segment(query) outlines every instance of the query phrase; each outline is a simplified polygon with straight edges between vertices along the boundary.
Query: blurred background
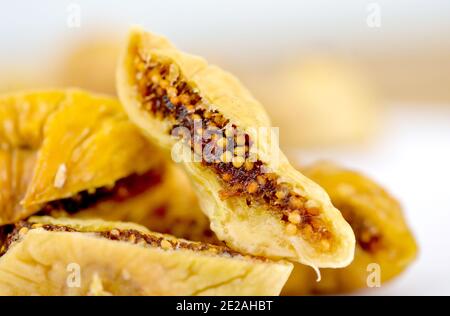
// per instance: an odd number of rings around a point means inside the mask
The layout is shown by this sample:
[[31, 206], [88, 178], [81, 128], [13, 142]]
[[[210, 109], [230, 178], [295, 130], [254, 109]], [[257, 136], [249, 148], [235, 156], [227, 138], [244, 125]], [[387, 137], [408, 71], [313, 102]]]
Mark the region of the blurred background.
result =
[[181, 49], [200, 55], [236, 74], [265, 106], [272, 117], [273, 125], [279, 127], [282, 147], [296, 164], [304, 164], [320, 159], [328, 159], [367, 174], [383, 185], [401, 201], [408, 221], [420, 245], [419, 258], [400, 278], [379, 288], [360, 294], [450, 294], [450, 237], [446, 235], [450, 222], [450, 92], [450, 1], [388, 1], [290, 1], [286, 0], [222, 1], [147, 1], [80, 1], [42, 0], [38, 1], [2, 1], [0, 14], [0, 91], [55, 86], [76, 86], [110, 94], [115, 94], [114, 73], [120, 46], [130, 24], [141, 24], [145, 29], [168, 36]]

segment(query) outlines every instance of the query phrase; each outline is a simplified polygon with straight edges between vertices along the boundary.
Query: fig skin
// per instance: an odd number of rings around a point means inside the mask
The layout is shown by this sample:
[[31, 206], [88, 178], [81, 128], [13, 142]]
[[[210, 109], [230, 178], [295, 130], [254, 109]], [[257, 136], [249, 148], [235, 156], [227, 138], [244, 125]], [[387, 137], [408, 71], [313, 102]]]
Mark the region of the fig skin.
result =
[[[140, 225], [94, 220], [54, 219], [49, 217], [32, 217], [29, 221], [31, 225], [44, 225], [40, 227], [19, 230], [19, 239], [13, 242], [0, 260], [0, 295], [278, 295], [292, 269], [292, 264], [284, 262], [274, 262], [264, 259], [240, 255], [226, 248], [181, 240], [171, 236], [151, 232]], [[107, 232], [122, 231], [130, 229], [158, 240], [160, 246], [138, 242], [111, 240], [97, 234]], [[71, 229], [77, 231], [49, 231], [47, 225], [54, 225]], [[166, 244], [181, 245], [173, 248]]]
[[115, 181], [135, 173], [140, 174], [152, 168], [158, 168], [163, 156], [153, 148], [128, 119], [117, 100], [108, 96], [92, 94], [80, 90], [70, 89], [68, 90], [24, 91], [0, 96], [0, 188], [0, 225], [13, 223], [40, 210], [47, 202], [71, 197], [84, 190], [94, 190], [100, 187], [114, 185]]

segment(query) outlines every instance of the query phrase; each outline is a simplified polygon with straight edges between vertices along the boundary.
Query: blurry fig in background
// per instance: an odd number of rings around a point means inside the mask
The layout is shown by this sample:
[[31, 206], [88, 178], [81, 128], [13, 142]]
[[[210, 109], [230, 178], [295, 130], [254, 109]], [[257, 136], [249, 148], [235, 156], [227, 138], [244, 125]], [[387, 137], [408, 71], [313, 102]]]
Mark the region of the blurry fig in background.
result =
[[115, 75], [116, 65], [119, 53], [120, 43], [119, 37], [111, 34], [91, 34], [80, 39], [76, 40], [73, 44], [69, 44], [67, 48], [61, 53], [55, 75], [58, 86], [64, 86], [77, 87], [94, 91], [115, 95]]
[[317, 147], [354, 144], [360, 144], [370, 139], [377, 127], [380, 109], [372, 87], [355, 67], [331, 58], [314, 57], [305, 59], [281, 67], [272, 74], [268, 73], [261, 76], [254, 75], [248, 82], [249, 86], [266, 108], [272, 119], [273, 125], [280, 128], [280, 140], [283, 148], [302, 147]]
[[377, 286], [398, 277], [416, 259], [418, 248], [415, 239], [408, 225], [403, 211], [399, 203], [380, 185], [364, 175], [354, 171], [346, 169], [330, 162], [319, 162], [300, 169], [303, 173], [323, 187], [330, 196], [332, 202], [342, 213], [344, 217], [352, 227], [356, 237], [356, 248], [354, 260], [350, 265], [342, 269], [321, 269], [322, 280], [315, 283], [315, 272], [310, 268], [297, 264], [282, 292], [286, 295], [324, 294], [350, 292]]
[[1, 64], [0, 66], [2, 70], [0, 77], [0, 93], [23, 90], [34, 89], [38, 89], [45, 88], [50, 86], [54, 86], [54, 80], [52, 76], [51, 71], [44, 72], [41, 68], [35, 65], [33, 66], [29, 65], [25, 65], [27, 66], [15, 64], [11, 65], [7, 65]]

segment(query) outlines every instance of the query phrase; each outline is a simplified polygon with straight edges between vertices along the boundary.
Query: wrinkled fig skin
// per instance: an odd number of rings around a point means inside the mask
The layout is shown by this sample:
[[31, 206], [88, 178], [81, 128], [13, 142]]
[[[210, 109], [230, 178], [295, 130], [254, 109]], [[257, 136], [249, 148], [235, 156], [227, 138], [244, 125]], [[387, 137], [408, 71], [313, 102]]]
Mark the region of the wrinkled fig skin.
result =
[[136, 224], [95, 220], [55, 219], [48, 217], [32, 217], [29, 221], [20, 223], [10, 235], [11, 244], [0, 258], [0, 295], [278, 295], [292, 270], [291, 263], [273, 262], [263, 258], [244, 256], [227, 248], [179, 239], [171, 236], [150, 232], [145, 228]]
[[342, 269], [321, 269], [322, 278], [321, 282], [314, 282], [315, 274], [309, 268], [299, 265], [295, 265], [294, 270], [283, 291], [284, 295], [323, 294], [331, 294], [366, 289], [369, 273], [374, 271], [369, 265], [375, 263], [380, 266], [380, 278], [381, 284], [399, 276], [414, 260], [417, 254], [417, 246], [414, 238], [408, 227], [399, 203], [385, 191], [382, 187], [365, 176], [353, 171], [342, 168], [334, 164], [326, 162], [321, 162], [301, 169], [306, 175], [321, 185], [329, 194], [334, 205], [340, 209], [346, 219], [351, 225], [356, 235], [357, 243], [354, 261], [347, 267]]
[[[47, 207], [54, 209], [62, 207], [69, 211], [71, 206], [78, 208], [85, 206], [75, 201], [80, 193], [85, 196], [84, 201], [87, 206], [92, 206], [101, 195], [104, 202], [105, 192], [113, 191], [115, 200], [131, 186], [121, 186], [122, 190], [118, 191], [115, 183], [128, 177], [142, 175], [161, 166], [162, 155], [149, 144], [127, 117], [118, 101], [110, 97], [92, 94], [78, 90], [51, 90], [49, 91], [29, 91], [0, 95], [0, 186], [2, 190], [0, 197], [0, 225], [13, 223]], [[120, 203], [116, 203], [115, 207], [120, 207]]]

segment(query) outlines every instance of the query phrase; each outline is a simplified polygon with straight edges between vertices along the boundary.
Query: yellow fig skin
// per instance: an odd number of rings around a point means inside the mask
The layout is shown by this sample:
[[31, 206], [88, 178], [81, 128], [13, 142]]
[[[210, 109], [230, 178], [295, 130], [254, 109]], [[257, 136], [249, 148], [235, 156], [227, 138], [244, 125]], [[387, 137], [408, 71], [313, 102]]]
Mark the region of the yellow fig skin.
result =
[[[408, 227], [400, 205], [395, 199], [378, 184], [367, 177], [357, 172], [348, 170], [330, 162], [321, 162], [302, 168], [304, 173], [323, 187], [328, 193], [333, 203], [343, 214], [355, 231], [357, 242], [354, 261], [347, 267], [342, 269], [321, 269], [322, 280], [314, 283], [315, 273], [307, 267], [298, 264], [294, 266], [294, 270], [283, 291], [283, 295], [328, 294], [349, 292], [368, 288], [368, 280], [372, 272], [378, 270], [372, 264], [379, 264], [381, 285], [398, 276], [413, 262], [417, 255], [418, 247], [413, 235]], [[362, 222], [374, 229], [379, 236], [379, 240], [373, 250], [361, 244], [362, 233], [354, 228]]]
[[47, 202], [70, 197], [81, 191], [112, 185], [119, 179], [135, 173], [140, 174], [152, 168], [156, 168], [161, 162], [162, 156], [159, 151], [155, 150], [128, 119], [117, 100], [108, 96], [91, 94], [83, 90], [65, 90], [33, 91], [19, 92], [0, 96], [0, 225], [11, 223], [28, 216], [39, 210]]
[[[174, 237], [151, 232], [135, 224], [108, 222], [97, 220], [54, 219], [47, 217], [34, 217], [29, 220], [34, 225], [27, 230], [19, 230], [19, 237], [0, 258], [0, 295], [234, 295], [278, 295], [292, 269], [292, 264], [283, 262], [273, 262], [265, 259], [239, 255], [226, 248], [180, 240]], [[158, 240], [159, 246], [137, 242], [110, 240], [96, 234], [100, 232], [130, 229]], [[68, 227], [77, 231], [48, 231], [45, 225], [49, 224], [64, 227]], [[202, 247], [193, 250], [190, 247]], [[180, 245], [175, 247], [165, 245]]]

